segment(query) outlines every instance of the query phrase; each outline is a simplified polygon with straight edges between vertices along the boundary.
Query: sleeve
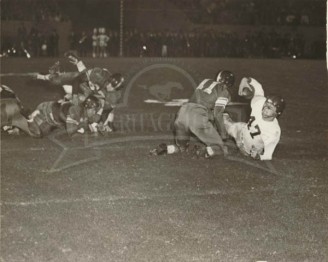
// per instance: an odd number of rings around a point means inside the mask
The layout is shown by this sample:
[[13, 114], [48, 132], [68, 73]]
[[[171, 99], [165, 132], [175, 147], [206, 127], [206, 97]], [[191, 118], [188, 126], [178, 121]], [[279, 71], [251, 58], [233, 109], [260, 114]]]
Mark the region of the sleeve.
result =
[[106, 125], [111, 122], [111, 124], [114, 120], [114, 110], [112, 109], [110, 110], [108, 110], [104, 111], [104, 125]]
[[250, 78], [250, 84], [249, 82], [250, 87], [254, 90], [254, 95], [251, 101], [251, 107], [253, 107], [253, 105], [264, 98], [264, 92], [261, 84], [256, 80], [252, 78]]
[[224, 91], [219, 93], [218, 97], [215, 102], [215, 107], [213, 108], [218, 108], [223, 111], [227, 105], [231, 100], [231, 96], [229, 92], [230, 91], [225, 90]]
[[260, 159], [263, 160], [272, 160], [272, 156], [275, 149], [280, 139], [280, 133], [277, 133], [277, 134], [274, 138], [270, 140], [265, 142], [264, 147], [264, 151], [263, 155], [260, 155]]
[[231, 100], [231, 96], [229, 92], [230, 91], [224, 90], [223, 91], [219, 91], [218, 90], [219, 94], [215, 102], [215, 108], [219, 107], [223, 111], [227, 105], [230, 101]]
[[229, 97], [220, 96], [215, 102], [215, 107], [220, 107], [224, 109], [229, 102], [230, 98], [229, 100]]
[[214, 109], [214, 120], [216, 127], [222, 138], [222, 139], [226, 139], [227, 137], [227, 133], [224, 124], [223, 117], [223, 113], [227, 104], [230, 102], [231, 98], [229, 94], [228, 94], [225, 96], [219, 97], [216, 102]]

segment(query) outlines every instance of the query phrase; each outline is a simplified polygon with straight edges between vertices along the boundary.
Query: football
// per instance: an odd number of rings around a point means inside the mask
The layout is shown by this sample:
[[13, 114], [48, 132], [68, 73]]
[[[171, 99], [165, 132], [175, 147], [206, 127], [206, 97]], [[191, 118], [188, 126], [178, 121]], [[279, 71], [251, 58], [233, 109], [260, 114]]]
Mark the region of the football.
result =
[[246, 99], [252, 99], [254, 95], [254, 90], [250, 88], [246, 87], [244, 87], [242, 91], [242, 92], [241, 96], [245, 98]]

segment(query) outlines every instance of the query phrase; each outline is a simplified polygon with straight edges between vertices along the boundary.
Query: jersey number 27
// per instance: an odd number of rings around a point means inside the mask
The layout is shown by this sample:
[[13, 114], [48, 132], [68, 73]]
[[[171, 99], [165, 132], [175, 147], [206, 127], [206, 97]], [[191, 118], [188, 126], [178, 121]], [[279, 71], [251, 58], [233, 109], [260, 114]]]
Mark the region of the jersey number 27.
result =
[[[261, 134], [261, 131], [258, 125], [256, 125], [254, 126], [255, 130], [256, 131], [250, 132], [251, 137], [254, 139], [254, 137]], [[251, 116], [249, 120], [247, 125], [248, 129], [249, 131], [251, 127], [253, 122], [255, 121], [255, 117], [253, 116]]]

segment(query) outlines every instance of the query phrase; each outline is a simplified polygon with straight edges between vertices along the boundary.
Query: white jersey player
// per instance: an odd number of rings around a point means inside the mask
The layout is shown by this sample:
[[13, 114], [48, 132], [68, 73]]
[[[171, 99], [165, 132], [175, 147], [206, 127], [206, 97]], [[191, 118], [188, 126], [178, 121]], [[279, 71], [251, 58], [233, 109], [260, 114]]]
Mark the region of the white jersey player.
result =
[[247, 98], [251, 98], [251, 115], [248, 123], [237, 122], [233, 122], [229, 116], [230, 115], [225, 114], [224, 119], [225, 126], [228, 134], [234, 138], [239, 149], [244, 155], [248, 155], [255, 159], [266, 160], [271, 160], [274, 151], [280, 139], [281, 131], [277, 118], [283, 111], [285, 107], [285, 103], [284, 99], [277, 95], [270, 95], [266, 97], [264, 96], [264, 92], [261, 84], [255, 79], [248, 77], [244, 77], [241, 81], [238, 94]]

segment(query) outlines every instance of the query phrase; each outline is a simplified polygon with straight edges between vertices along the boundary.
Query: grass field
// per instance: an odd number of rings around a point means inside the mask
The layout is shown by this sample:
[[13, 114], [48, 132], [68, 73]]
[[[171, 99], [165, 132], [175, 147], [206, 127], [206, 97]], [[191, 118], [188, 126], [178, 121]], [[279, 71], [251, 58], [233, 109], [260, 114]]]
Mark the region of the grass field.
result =
[[[17, 137], [1, 135], [1, 261], [9, 262], [28, 261], [77, 261], [81, 262], [90, 261], [187, 261], [328, 261], [327, 202], [328, 198], [327, 155], [328, 133], [327, 113], [327, 71], [325, 61], [295, 60], [186, 59], [135, 58], [85, 59], [87, 67], [97, 66], [109, 68], [113, 72], [122, 72], [127, 80], [121, 104], [117, 109], [115, 120], [117, 132], [107, 137], [85, 135], [70, 140], [61, 129], [42, 139], [36, 139], [23, 135]], [[272, 161], [256, 162], [242, 157], [231, 144], [232, 154], [227, 158], [220, 157], [212, 160], [198, 159], [189, 154], [155, 157], [148, 155], [149, 150], [162, 141], [167, 142], [172, 140], [171, 123], [178, 106], [172, 106], [177, 99], [189, 98], [196, 84], [205, 77], [213, 77], [219, 69], [228, 69], [236, 73], [236, 87], [243, 76], [252, 76], [262, 83], [266, 92], [283, 94], [287, 102], [286, 110], [279, 120], [282, 131], [282, 138]], [[24, 106], [33, 110], [40, 102], [59, 99], [63, 94], [61, 89], [14, 74], [45, 71], [56, 60], [46, 59], [1, 59], [1, 83], [10, 86], [21, 99]], [[63, 59], [59, 59], [65, 72], [75, 69]], [[170, 103], [145, 103], [145, 101], [162, 99]], [[238, 99], [235, 89], [233, 96], [235, 102], [246, 102]]]

